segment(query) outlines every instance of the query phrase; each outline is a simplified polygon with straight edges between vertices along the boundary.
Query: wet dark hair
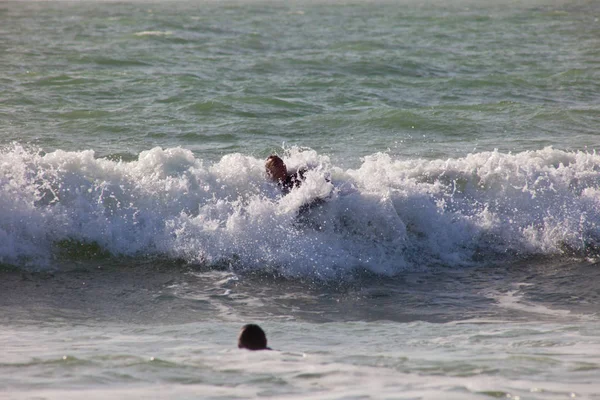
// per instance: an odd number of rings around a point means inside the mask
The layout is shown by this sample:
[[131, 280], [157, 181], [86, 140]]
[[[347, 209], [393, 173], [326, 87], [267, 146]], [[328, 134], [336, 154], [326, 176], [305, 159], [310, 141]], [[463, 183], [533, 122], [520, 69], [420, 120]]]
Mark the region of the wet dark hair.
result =
[[261, 350], [268, 349], [267, 344], [267, 339], [265, 333], [259, 325], [253, 324], [248, 324], [243, 326], [239, 335], [238, 340], [238, 348], [245, 348], [251, 350]]
[[276, 155], [271, 155], [266, 159], [265, 164], [265, 168], [268, 175], [272, 177], [276, 177], [282, 179], [285, 177], [281, 176], [277, 177], [277, 175], [287, 175], [287, 169], [284, 162], [281, 158]]

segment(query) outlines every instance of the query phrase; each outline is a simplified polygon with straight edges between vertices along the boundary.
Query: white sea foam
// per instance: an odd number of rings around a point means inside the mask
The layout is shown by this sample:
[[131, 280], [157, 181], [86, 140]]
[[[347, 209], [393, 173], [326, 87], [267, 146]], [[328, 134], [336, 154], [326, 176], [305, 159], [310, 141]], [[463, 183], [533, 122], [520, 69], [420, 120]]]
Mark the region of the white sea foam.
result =
[[[488, 262], [500, 257], [560, 254], [567, 252], [581, 256], [593, 254], [600, 238], [600, 157], [594, 153], [566, 152], [549, 148], [515, 154], [484, 152], [447, 160], [395, 160], [383, 152], [366, 157], [358, 169], [345, 170], [332, 164], [328, 157], [306, 149], [292, 148], [283, 156], [290, 169], [310, 166], [304, 184], [284, 197], [277, 186], [266, 180], [262, 158], [233, 153], [210, 165], [183, 148], [155, 148], [141, 153], [137, 161], [120, 162], [96, 158], [93, 151], [45, 153], [15, 145], [0, 152], [0, 262], [39, 265], [51, 260], [60, 241], [94, 243], [115, 256], [165, 255], [193, 262], [226, 262], [241, 268], [276, 268], [286, 275], [332, 276], [360, 267], [377, 273], [392, 274], [407, 268], [422, 268], [432, 264], [469, 265], [484, 256]], [[317, 198], [325, 200], [308, 211], [302, 207]]]
[[542, 304], [536, 304], [526, 300], [524, 294], [520, 291], [520, 287], [525, 286], [533, 286], [533, 284], [527, 284], [521, 283], [512, 285], [513, 289], [502, 293], [498, 292], [492, 292], [487, 294], [487, 297], [495, 300], [500, 307], [533, 314], [552, 316], [555, 321], [561, 318], [572, 321], [578, 318], [588, 318], [584, 315], [577, 315], [568, 310], [554, 309], [549, 308]]
[[172, 35], [173, 32], [169, 31], [144, 31], [140, 32], [136, 32], [135, 35], [136, 36], [167, 36]]

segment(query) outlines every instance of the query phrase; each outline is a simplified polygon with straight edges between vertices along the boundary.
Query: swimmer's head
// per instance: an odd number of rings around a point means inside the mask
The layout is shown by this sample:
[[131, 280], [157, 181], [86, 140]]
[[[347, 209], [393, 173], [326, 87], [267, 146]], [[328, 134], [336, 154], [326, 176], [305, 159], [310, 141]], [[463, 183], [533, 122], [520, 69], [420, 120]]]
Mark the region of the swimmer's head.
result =
[[267, 173], [272, 180], [277, 181], [285, 181], [287, 177], [287, 169], [284, 162], [281, 158], [275, 155], [270, 155], [267, 159], [265, 163], [265, 168]]
[[238, 348], [243, 348], [251, 350], [263, 350], [268, 349], [266, 336], [264, 332], [261, 327], [255, 324], [248, 324], [243, 326], [239, 335], [238, 340]]

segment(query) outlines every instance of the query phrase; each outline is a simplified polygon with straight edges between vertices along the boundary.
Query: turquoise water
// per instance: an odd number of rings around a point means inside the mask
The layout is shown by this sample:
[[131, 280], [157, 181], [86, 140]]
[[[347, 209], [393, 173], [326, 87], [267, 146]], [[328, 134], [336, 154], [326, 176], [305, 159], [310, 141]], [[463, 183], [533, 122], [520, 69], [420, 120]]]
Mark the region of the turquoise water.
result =
[[[600, 308], [600, 159], [597, 134], [600, 118], [600, 4], [592, 1], [453, 1], [293, 2], [161, 1], [1, 2], [0, 7], [0, 337], [0, 397], [15, 399], [115, 398], [458, 399], [507, 398], [533, 399], [600, 398], [600, 344], [598, 312]], [[265, 177], [264, 159], [274, 151], [282, 156], [290, 169], [308, 168], [303, 184], [286, 195]], [[273, 352], [251, 353], [234, 348], [239, 327], [255, 321], [266, 329]]]

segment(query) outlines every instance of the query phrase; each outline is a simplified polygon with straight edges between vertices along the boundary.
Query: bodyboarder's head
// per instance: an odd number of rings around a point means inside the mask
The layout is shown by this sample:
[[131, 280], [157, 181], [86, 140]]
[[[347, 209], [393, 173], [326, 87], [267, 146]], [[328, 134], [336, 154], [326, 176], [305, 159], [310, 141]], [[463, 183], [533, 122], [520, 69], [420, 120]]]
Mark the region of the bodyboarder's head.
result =
[[238, 348], [243, 348], [251, 350], [268, 350], [267, 343], [267, 339], [265, 333], [259, 325], [253, 324], [248, 324], [243, 326], [238, 337]]
[[267, 158], [265, 163], [265, 167], [267, 174], [273, 181], [278, 182], [282, 182], [286, 180], [287, 176], [287, 169], [285, 164], [281, 158], [275, 155], [272, 155]]

